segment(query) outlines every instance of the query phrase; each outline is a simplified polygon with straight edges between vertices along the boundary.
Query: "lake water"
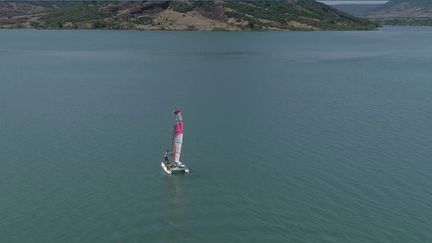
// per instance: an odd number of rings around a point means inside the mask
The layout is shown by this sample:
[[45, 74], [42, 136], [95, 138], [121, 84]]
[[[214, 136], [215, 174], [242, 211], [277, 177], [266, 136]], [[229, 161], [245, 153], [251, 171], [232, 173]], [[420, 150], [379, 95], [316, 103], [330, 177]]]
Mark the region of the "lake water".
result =
[[[432, 242], [432, 28], [385, 28], [378, 31], [362, 32], [277, 32], [271, 33], [177, 32], [0, 30], [0, 242], [78, 242], [82, 243], [133, 242], [341, 242]], [[185, 134], [182, 160], [192, 170], [188, 176], [167, 176], [161, 171], [160, 160], [165, 149], [170, 146], [174, 106], [182, 107], [185, 124]]]

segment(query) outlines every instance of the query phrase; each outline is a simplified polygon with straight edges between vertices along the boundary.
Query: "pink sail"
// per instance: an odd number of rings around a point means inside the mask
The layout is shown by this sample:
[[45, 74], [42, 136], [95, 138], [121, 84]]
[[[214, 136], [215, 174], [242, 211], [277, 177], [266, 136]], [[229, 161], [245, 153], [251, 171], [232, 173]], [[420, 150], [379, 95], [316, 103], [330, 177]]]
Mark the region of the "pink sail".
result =
[[181, 111], [177, 109], [174, 109], [175, 121], [174, 127], [173, 130], [173, 149], [172, 147], [173, 152], [174, 162], [179, 163], [180, 163], [180, 159], [182, 144], [183, 141], [184, 125], [181, 113]]

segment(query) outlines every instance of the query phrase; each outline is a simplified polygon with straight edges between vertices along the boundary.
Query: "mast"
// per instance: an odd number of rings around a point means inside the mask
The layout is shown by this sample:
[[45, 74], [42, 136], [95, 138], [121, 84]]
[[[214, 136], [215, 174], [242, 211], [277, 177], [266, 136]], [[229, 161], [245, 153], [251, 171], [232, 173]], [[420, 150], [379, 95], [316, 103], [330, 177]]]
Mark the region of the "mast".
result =
[[172, 148], [174, 161], [175, 163], [179, 163], [180, 162], [180, 158], [182, 145], [183, 139], [184, 125], [182, 117], [181, 112], [179, 109], [175, 108], [174, 110], [175, 122], [173, 129], [173, 146]]

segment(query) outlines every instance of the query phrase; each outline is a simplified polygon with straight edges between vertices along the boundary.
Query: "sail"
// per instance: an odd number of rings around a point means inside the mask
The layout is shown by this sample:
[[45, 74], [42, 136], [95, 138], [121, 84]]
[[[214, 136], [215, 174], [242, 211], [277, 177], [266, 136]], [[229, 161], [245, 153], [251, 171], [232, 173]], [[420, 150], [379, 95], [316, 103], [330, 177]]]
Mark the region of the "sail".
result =
[[172, 151], [173, 149], [173, 154], [174, 162], [178, 163], [180, 162], [180, 158], [182, 145], [183, 139], [184, 125], [181, 113], [181, 111], [175, 108], [174, 112], [175, 118], [175, 122], [173, 132], [173, 146]]

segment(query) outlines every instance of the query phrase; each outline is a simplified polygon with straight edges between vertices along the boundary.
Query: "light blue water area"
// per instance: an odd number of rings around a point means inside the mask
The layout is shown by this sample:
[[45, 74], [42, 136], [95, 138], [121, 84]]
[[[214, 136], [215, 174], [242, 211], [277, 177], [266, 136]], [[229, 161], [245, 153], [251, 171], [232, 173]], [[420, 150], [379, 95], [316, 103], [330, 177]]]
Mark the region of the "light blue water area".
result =
[[[273, 32], [269, 33], [90, 31], [1, 30], [0, 37], [0, 242], [164, 242], [432, 242], [432, 65], [432, 28], [385, 28], [378, 31], [362, 32]], [[170, 146], [174, 105], [183, 109], [185, 132], [182, 160], [192, 170], [188, 176], [166, 176], [160, 168], [160, 160], [166, 148]]]

